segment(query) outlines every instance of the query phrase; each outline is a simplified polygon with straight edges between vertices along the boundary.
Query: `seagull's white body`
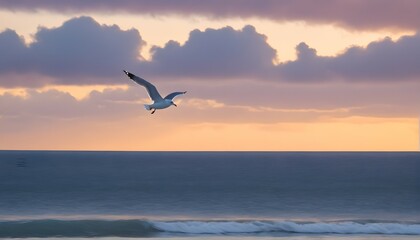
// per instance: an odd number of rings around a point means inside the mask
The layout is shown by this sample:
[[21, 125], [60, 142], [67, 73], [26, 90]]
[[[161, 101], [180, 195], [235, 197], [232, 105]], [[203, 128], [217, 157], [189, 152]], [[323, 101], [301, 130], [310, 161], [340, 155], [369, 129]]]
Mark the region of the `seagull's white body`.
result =
[[144, 105], [146, 110], [159, 109], [164, 109], [169, 107], [174, 104], [173, 103], [172, 100], [167, 99], [163, 99], [163, 101], [154, 102], [153, 104], [146, 104]]
[[154, 85], [147, 81], [131, 73], [124, 70], [123, 70], [126, 75], [132, 80], [142, 86], [145, 87], [151, 99], [154, 101], [153, 104], [146, 104], [144, 105], [147, 111], [148, 110], [152, 110], [152, 114], [158, 109], [164, 109], [169, 107], [172, 105], [177, 106], [173, 101], [174, 98], [179, 95], [187, 93], [185, 91], [183, 92], [174, 92], [168, 95], [164, 98], [161, 97], [161, 96]]

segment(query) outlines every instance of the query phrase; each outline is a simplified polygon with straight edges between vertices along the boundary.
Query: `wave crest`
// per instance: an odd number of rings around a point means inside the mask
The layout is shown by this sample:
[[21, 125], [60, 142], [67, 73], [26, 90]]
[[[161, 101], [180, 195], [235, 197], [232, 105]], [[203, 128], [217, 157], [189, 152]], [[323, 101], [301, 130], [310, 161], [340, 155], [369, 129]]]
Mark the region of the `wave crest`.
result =
[[155, 236], [161, 233], [194, 234], [244, 234], [273, 233], [337, 234], [371, 234], [400, 235], [420, 235], [420, 224], [396, 223], [385, 223], [377, 222], [361, 223], [348, 221], [346, 222], [315, 222], [307, 223], [287, 221], [155, 221], [133, 220], [32, 220], [28, 221], [6, 221], [0, 222], [0, 237], [9, 237], [13, 238], [24, 237], [102, 237], [110, 236], [129, 237], [148, 237]]
[[262, 221], [240, 222], [229, 221], [227, 222], [210, 222], [188, 221], [181, 221], [179, 222], [152, 222], [153, 226], [161, 231], [179, 233], [206, 234], [218, 234], [241, 233], [252, 233], [275, 232], [300, 233], [314, 233], [318, 234], [323, 233], [348, 234], [393, 234], [416, 235], [420, 235], [420, 224], [385, 223], [364, 223], [348, 222], [328, 223], [324, 222], [312, 223], [302, 223], [286, 221], [282, 222], [266, 222]]

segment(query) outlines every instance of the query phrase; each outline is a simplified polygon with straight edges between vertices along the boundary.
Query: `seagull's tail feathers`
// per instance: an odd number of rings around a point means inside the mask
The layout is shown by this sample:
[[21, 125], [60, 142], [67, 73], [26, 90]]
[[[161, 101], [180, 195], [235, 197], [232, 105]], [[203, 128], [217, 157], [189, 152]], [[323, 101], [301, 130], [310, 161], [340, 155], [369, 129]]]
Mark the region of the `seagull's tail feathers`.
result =
[[151, 110], [151, 109], [150, 105], [144, 104], [145, 109], [149, 111]]

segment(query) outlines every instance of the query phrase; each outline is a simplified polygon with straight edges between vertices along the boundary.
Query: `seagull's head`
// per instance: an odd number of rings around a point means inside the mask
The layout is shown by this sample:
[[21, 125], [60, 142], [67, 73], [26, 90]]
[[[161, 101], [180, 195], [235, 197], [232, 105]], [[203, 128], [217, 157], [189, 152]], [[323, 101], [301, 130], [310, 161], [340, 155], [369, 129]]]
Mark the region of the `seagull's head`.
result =
[[171, 105], [174, 105], [176, 107], [178, 106], [172, 101], [171, 100]]

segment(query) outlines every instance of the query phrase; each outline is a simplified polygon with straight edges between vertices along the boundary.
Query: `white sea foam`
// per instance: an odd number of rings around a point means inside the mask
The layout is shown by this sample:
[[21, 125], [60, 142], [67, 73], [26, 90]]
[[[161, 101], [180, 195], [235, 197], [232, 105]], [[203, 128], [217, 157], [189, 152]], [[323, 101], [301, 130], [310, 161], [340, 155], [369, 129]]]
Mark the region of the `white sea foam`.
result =
[[61, 220], [46, 219], [42, 220], [36, 220], [0, 221], [0, 238], [50, 237], [58, 236], [65, 237], [105, 237], [109, 236], [132, 237], [145, 237], [154, 236], [160, 233], [195, 234], [256, 234], [263, 233], [267, 234], [274, 233], [324, 234], [360, 234], [409, 235], [420, 235], [420, 224], [416, 223], [382, 223], [378, 222], [374, 223], [346, 222], [318, 222], [306, 223], [287, 221], [175, 221], [122, 220]]
[[275, 232], [302, 233], [324, 233], [347, 234], [392, 234], [415, 235], [420, 235], [420, 224], [386, 223], [361, 223], [351, 222], [329, 223], [320, 222], [316, 223], [302, 223], [283, 221], [285, 222], [264, 222], [260, 221], [244, 222], [227, 221], [225, 222], [211, 222], [189, 221], [180, 221], [178, 222], [151, 222], [152, 226], [161, 231], [177, 233], [202, 234], [218, 234], [241, 233], [252, 233]]

